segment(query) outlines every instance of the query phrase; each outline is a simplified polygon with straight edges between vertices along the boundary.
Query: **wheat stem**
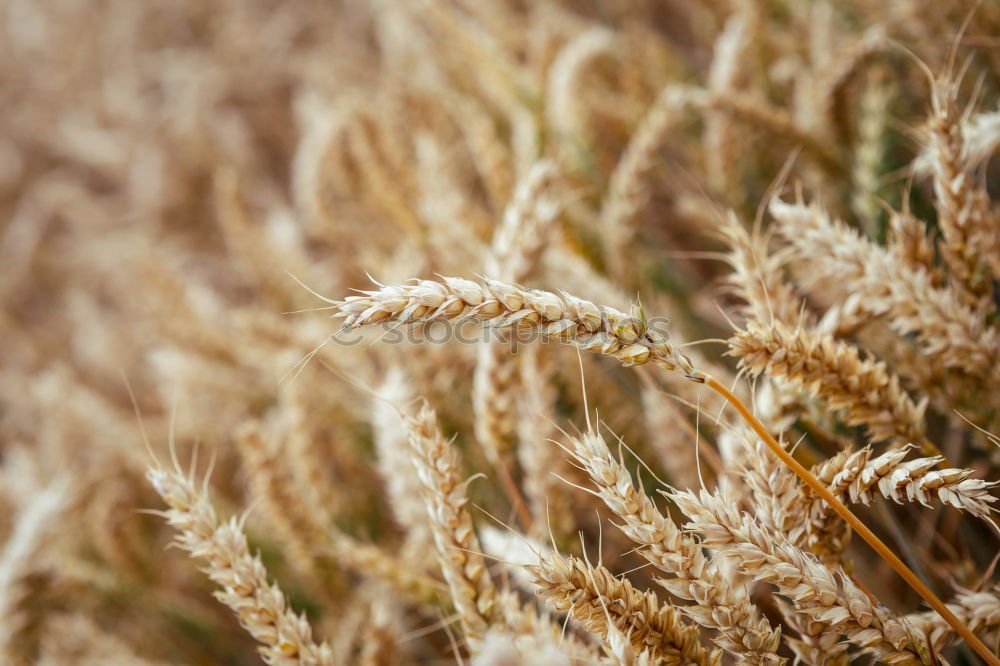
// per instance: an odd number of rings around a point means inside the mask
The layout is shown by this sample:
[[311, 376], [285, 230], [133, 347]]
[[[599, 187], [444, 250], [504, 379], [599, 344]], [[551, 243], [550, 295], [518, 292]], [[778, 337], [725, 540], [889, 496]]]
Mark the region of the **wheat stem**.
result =
[[770, 434], [763, 425], [729, 389], [710, 376], [703, 376], [703, 382], [725, 398], [764, 442], [772, 452], [818, 495], [868, 543], [924, 601], [942, 617], [989, 666], [1000, 666], [1000, 660], [989, 649], [903, 562], [891, 549], [887, 546], [825, 486], [803, 466], [790, 455]]

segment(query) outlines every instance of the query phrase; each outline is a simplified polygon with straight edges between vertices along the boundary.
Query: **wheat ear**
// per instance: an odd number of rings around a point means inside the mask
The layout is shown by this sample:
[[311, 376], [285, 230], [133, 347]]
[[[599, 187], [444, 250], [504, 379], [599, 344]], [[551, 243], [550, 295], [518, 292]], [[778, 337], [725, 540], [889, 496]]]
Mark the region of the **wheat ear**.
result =
[[575, 460], [588, 473], [600, 498], [623, 522], [618, 527], [633, 541], [645, 547], [641, 552], [645, 558], [658, 568], [676, 577], [661, 583], [671, 594], [694, 603], [681, 609], [699, 624], [718, 631], [715, 642], [747, 663], [773, 665], [785, 663], [776, 653], [780, 640], [780, 632], [772, 628], [745, 596], [737, 595], [724, 579], [709, 563], [702, 550], [701, 545], [685, 534], [669, 519], [663, 516], [649, 497], [635, 485], [625, 467], [611, 452], [601, 435], [592, 431], [571, 440]]
[[909, 211], [908, 206], [898, 211], [892, 210], [889, 217], [889, 232], [887, 240], [887, 246], [891, 253], [905, 266], [914, 271], [924, 271], [929, 275], [931, 286], [938, 286], [944, 283], [944, 276], [941, 268], [935, 264], [935, 250], [933, 239], [929, 237], [926, 225]]
[[[472, 397], [476, 437], [489, 459], [496, 467], [524, 527], [530, 528], [532, 518], [511, 475], [511, 457], [517, 421], [516, 415], [518, 387], [518, 358], [507, 351], [502, 341], [480, 344], [477, 350], [477, 365], [473, 376]], [[549, 230], [559, 211], [559, 205], [551, 191], [557, 172], [553, 163], [543, 160], [535, 164], [519, 184], [495, 234], [487, 266], [490, 273], [515, 283], [526, 279], [535, 267]]]
[[628, 262], [626, 251], [636, 232], [636, 219], [648, 202], [650, 194], [650, 178], [658, 162], [657, 156], [681, 118], [688, 103], [688, 89], [675, 83], [664, 88], [648, 110], [626, 146], [609, 179], [607, 193], [600, 209], [600, 227], [605, 240], [606, 256], [612, 276], [621, 276], [625, 273]]
[[[858, 451], [841, 453], [816, 468], [815, 475], [841, 500], [869, 504], [876, 494], [898, 503], [905, 501], [914, 502], [930, 507], [933, 499], [993, 523], [991, 503], [998, 499], [988, 492], [999, 484], [974, 478], [972, 469], [938, 469], [944, 461], [941, 456], [936, 456], [906, 460], [914, 446], [904, 446], [876, 457], [871, 447], [866, 447]], [[806, 524], [808, 533], [807, 542], [811, 549], [823, 558], [836, 557], [846, 548], [849, 531], [823, 501], [808, 490], [804, 489]]]
[[850, 659], [847, 642], [843, 641], [840, 632], [831, 629], [829, 623], [814, 620], [808, 615], [798, 612], [794, 605], [779, 597], [773, 597], [785, 622], [799, 634], [798, 638], [785, 634], [784, 641], [800, 662], [809, 666], [848, 666]]
[[971, 297], [966, 301], [971, 307], [992, 297], [992, 283], [980, 260], [982, 241], [978, 236], [988, 229], [988, 235], [995, 233], [990, 227], [989, 197], [987, 193], [976, 187], [965, 169], [966, 141], [957, 104], [958, 82], [946, 77], [934, 81], [931, 90], [932, 112], [929, 124], [929, 143], [933, 160], [933, 182], [938, 222], [945, 242], [938, 247], [957, 287]]
[[220, 522], [204, 488], [198, 488], [193, 479], [179, 471], [153, 466], [147, 471], [147, 478], [170, 508], [164, 513], [168, 523], [178, 531], [177, 542], [182, 548], [205, 563], [204, 571], [221, 589], [214, 594], [219, 601], [233, 610], [245, 630], [261, 644], [258, 649], [265, 662], [274, 666], [333, 666], [332, 653], [327, 643], [314, 643], [310, 625], [304, 616], [297, 616], [288, 606], [288, 602], [278, 585], [269, 583], [266, 570], [259, 557], [251, 554], [239, 520], [234, 517], [227, 521]]
[[917, 441], [929, 452], [937, 451], [926, 439], [923, 413], [926, 403], [915, 404], [902, 387], [898, 378], [890, 373], [883, 362], [862, 358], [857, 348], [846, 342], [835, 340], [831, 335], [818, 333], [801, 328], [790, 329], [776, 322], [768, 327], [752, 321], [745, 329], [737, 332], [729, 341], [729, 354], [739, 358], [741, 366], [754, 376], [763, 374], [788, 380], [803, 390], [810, 391], [832, 409], [841, 410], [848, 425], [863, 425], [874, 441], [891, 440], [897, 442]]
[[102, 666], [108, 664], [118, 664], [130, 666], [169, 666], [169, 662], [149, 660], [139, 655], [132, 646], [111, 632], [104, 629], [92, 618], [82, 612], [59, 614], [49, 620], [46, 629], [46, 637], [40, 657], [31, 666], [58, 666], [69, 664], [76, 666]]
[[739, 511], [731, 499], [704, 490], [697, 494], [685, 491], [672, 492], [668, 495], [691, 520], [687, 527], [703, 535], [705, 546], [720, 549], [723, 554], [737, 557], [743, 573], [776, 585], [781, 593], [793, 601], [800, 612], [843, 633], [851, 643], [870, 650], [886, 662], [909, 664], [930, 663], [930, 655], [926, 643], [901, 621], [883, 608], [872, 603], [866, 594], [845, 575], [832, 573], [813, 555], [797, 548], [779, 536], [762, 528], [753, 517]]
[[[331, 574], [331, 565], [341, 567], [373, 580], [384, 583], [413, 603], [428, 607], [433, 607], [441, 586], [437, 582], [403, 564], [400, 560], [373, 544], [359, 541], [330, 524], [324, 524], [320, 513], [311, 509], [311, 505], [304, 500], [284, 459], [268, 449], [259, 427], [248, 423], [238, 430], [236, 441], [247, 465], [251, 490], [270, 526], [286, 546], [293, 566], [312, 583], [322, 584], [324, 576]], [[329, 596], [329, 591], [321, 587], [321, 592]]]
[[397, 523], [406, 531], [407, 548], [417, 552], [429, 546], [432, 539], [426, 515], [426, 510], [420, 498], [422, 483], [411, 463], [408, 449], [409, 431], [405, 413], [415, 397], [408, 374], [398, 366], [393, 366], [387, 372], [372, 403], [371, 420], [378, 472], [384, 484], [387, 497], [387, 502]]
[[521, 417], [517, 423], [518, 437], [517, 456], [523, 476], [522, 484], [534, 522], [534, 536], [542, 536], [545, 530], [553, 530], [556, 540], [565, 534], [565, 526], [574, 524], [573, 509], [574, 502], [557, 475], [568, 466], [560, 449], [551, 443], [555, 433], [554, 421], [556, 417], [557, 389], [553, 380], [554, 370], [549, 359], [538, 345], [528, 345], [521, 353], [521, 361], [518, 365], [521, 391]]
[[[730, 115], [716, 109], [708, 109], [705, 115], [705, 126], [702, 138], [706, 174], [710, 185], [718, 196], [725, 196], [730, 205], [741, 206], [745, 192], [740, 176], [741, 160], [733, 158], [740, 153], [740, 142], [746, 143], [745, 134], [737, 132]], [[745, 87], [745, 76], [740, 76], [747, 67], [747, 57], [753, 42], [760, 14], [749, 5], [743, 5], [727, 18], [725, 25], [714, 42], [712, 60], [707, 76], [706, 87], [712, 95], [724, 96]]]
[[412, 461], [424, 486], [424, 498], [444, 577], [451, 591], [451, 596], [460, 617], [467, 642], [473, 653], [480, 647], [484, 634], [496, 617], [497, 592], [489, 575], [467, 506], [466, 483], [461, 480], [456, 454], [451, 443], [444, 438], [439, 429], [435, 412], [425, 403], [416, 415], [408, 420]]
[[273, 530], [277, 538], [286, 548], [290, 562], [296, 571], [307, 578], [314, 587], [322, 587], [317, 577], [317, 550], [326, 540], [323, 529], [298, 492], [289, 469], [272, 444], [266, 441], [262, 425], [257, 422], [245, 422], [238, 429], [234, 438], [247, 473], [248, 482], [253, 500], [259, 503], [261, 512], [269, 528]]
[[[991, 637], [995, 640], [1000, 630], [1000, 584], [982, 591], [961, 590], [947, 606], [976, 633]], [[930, 643], [937, 649], [943, 649], [954, 641], [956, 634], [948, 624], [942, 621], [941, 617], [932, 611], [924, 611], [905, 616], [918, 630], [929, 636]]]
[[661, 603], [653, 592], [638, 592], [627, 580], [617, 578], [602, 566], [595, 567], [575, 557], [565, 558], [554, 552], [539, 556], [538, 563], [524, 567], [533, 575], [537, 594], [556, 610], [568, 613], [588, 630], [607, 640], [609, 621], [630, 640], [637, 651], [648, 649], [665, 664], [708, 664], [708, 654], [701, 645], [697, 629], [682, 622], [678, 609]]
[[730, 248], [726, 258], [732, 269], [727, 278], [728, 284], [736, 296], [746, 303], [744, 315], [762, 322], [776, 321], [789, 326], [796, 326], [803, 314], [802, 300], [784, 277], [782, 269], [788, 258], [787, 250], [774, 253], [768, 251], [766, 238], [758, 231], [749, 233], [734, 211], [728, 210], [718, 223], [718, 232]]
[[[337, 302], [347, 329], [384, 321], [407, 324], [438, 319], [483, 321], [502, 326], [520, 325], [558, 335], [577, 347], [613, 356], [629, 366], [649, 362], [669, 370], [681, 371], [692, 381], [705, 384], [732, 405], [744, 420], [778, 458], [815, 491], [933, 608], [992, 666], [1000, 666], [1000, 661], [890, 549], [816, 478], [777, 443], [764, 426], [732, 391], [713, 377], [694, 369], [689, 360], [661, 335], [649, 330], [643, 320], [622, 321], [624, 313], [565, 295], [561, 298], [550, 292], [525, 289], [488, 279], [485, 286], [457, 278], [444, 278], [443, 282], [423, 280], [414, 285], [385, 287]], [[753, 647], [761, 650], [767, 643], [755, 640]]]
[[653, 364], [690, 375], [695, 371], [689, 361], [663, 334], [648, 327], [640, 311], [633, 316], [606, 306], [600, 306], [564, 293], [560, 295], [543, 290], [529, 289], [487, 278], [482, 284], [459, 278], [448, 278], [442, 281], [420, 280], [411, 285], [385, 286], [378, 290], [362, 292], [362, 296], [350, 296], [337, 303], [347, 329], [383, 322], [409, 324], [438, 320], [460, 321], [469, 320], [500, 328], [518, 328], [549, 335], [580, 348], [616, 358], [626, 365]]
[[36, 569], [39, 556], [54, 534], [57, 521], [66, 509], [70, 498], [70, 485], [67, 478], [57, 478], [35, 493], [18, 515], [0, 553], [0, 656], [9, 664], [28, 664], [34, 661], [32, 640], [27, 636], [31, 619], [25, 611], [24, 606], [31, 594], [30, 576]]
[[953, 289], [934, 286], [929, 275], [899, 262], [891, 252], [866, 240], [842, 222], [834, 220], [818, 205], [791, 204], [775, 199], [770, 203], [770, 212], [778, 223], [778, 230], [794, 248], [797, 257], [808, 264], [814, 279], [830, 279], [842, 294], [863, 294], [863, 312], [869, 316], [887, 315], [890, 326], [900, 335], [914, 335], [926, 361], [987, 381], [996, 376], [1000, 341], [995, 330], [987, 325], [982, 312], [977, 312], [964, 305]]

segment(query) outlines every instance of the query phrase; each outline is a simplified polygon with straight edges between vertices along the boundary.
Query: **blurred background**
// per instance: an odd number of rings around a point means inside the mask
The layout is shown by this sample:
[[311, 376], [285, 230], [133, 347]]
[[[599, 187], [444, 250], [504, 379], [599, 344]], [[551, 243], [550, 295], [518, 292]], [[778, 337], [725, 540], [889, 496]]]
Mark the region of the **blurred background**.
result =
[[[931, 90], [925, 70], [957, 73], [962, 113], [981, 112], [979, 146], [987, 157], [1000, 139], [996, 110], [1000, 71], [1000, 3], [749, 0], [556, 0], [528, 1], [1, 0], [0, 22], [0, 663], [253, 664], [256, 649], [186, 553], [166, 547], [173, 535], [162, 519], [139, 510], [163, 508], [144, 476], [148, 462], [127, 386], [158, 458], [165, 461], [171, 411], [179, 459], [215, 459], [211, 496], [221, 516], [239, 515], [253, 504], [245, 529], [273, 577], [344, 663], [444, 663], [452, 661], [447, 600], [406, 597], [357, 553], [441, 578], [388, 485], [397, 462], [377, 451], [394, 445], [372, 390], [402, 403], [425, 396], [462, 453], [466, 473], [488, 472], [470, 487], [474, 502], [509, 521], [512, 508], [476, 439], [469, 391], [478, 353], [471, 345], [326, 346], [292, 382], [281, 378], [339, 324], [319, 312], [286, 313], [326, 305], [287, 274], [332, 299], [372, 285], [440, 274], [472, 278], [485, 268], [492, 238], [516, 184], [541, 157], [558, 164], [559, 219], [526, 283], [623, 308], [638, 295], [648, 313], [670, 318], [677, 340], [725, 339], [743, 315], [725, 280], [723, 221], [729, 210], [749, 228], [774, 185], [796, 186], [878, 244], [886, 241], [890, 208], [908, 208], [933, 229], [934, 202], [925, 151]], [[612, 359], [584, 358], [590, 407], [663, 478], [680, 485], [692, 479], [696, 403], [706, 410], [698, 435], [712, 445], [704, 474], [715, 479], [728, 454], [713, 399], [660, 373], [622, 369]], [[937, 587], [975, 584], [997, 549], [987, 528], [950, 513], [883, 507], [863, 514], [892, 540], [902, 530]], [[537, 512], [546, 502], [557, 544], [570, 553], [598, 549], [596, 501], [530, 466], [576, 477], [557, 446], [521, 448], [517, 481]], [[575, 352], [550, 344], [531, 353], [534, 391], [509, 401], [548, 405], [555, 424], [583, 427], [583, 398]], [[937, 401], [928, 412], [928, 434], [960, 465], [997, 479], [996, 455]], [[833, 423], [816, 403], [803, 398], [788, 426], [789, 440], [812, 434], [801, 450], [814, 461], [833, 455], [856, 432]], [[903, 613], [918, 609], [917, 600], [876, 562], [859, 565], [879, 598]], [[643, 563], [617, 531], [606, 525], [602, 549], [620, 573]], [[318, 547], [300, 517], [275, 514], [274, 488], [281, 488], [323, 528]], [[720, 377], [732, 378], [735, 366], [718, 344], [693, 348]], [[520, 418], [542, 442], [559, 434], [529, 409]], [[876, 330], [865, 340], [874, 353], [890, 353], [896, 344]], [[984, 161], [977, 181], [996, 196], [996, 167]], [[807, 305], [821, 313], [831, 302], [812, 291]]]

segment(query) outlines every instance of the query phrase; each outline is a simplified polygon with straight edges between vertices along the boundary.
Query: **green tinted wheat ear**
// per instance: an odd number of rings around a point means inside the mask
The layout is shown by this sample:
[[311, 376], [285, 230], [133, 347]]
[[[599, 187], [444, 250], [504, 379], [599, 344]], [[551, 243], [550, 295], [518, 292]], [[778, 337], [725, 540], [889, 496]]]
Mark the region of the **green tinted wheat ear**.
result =
[[214, 594], [216, 598], [234, 611], [243, 627], [261, 644], [258, 649], [265, 662], [273, 666], [333, 666], [332, 652], [326, 643], [317, 644], [313, 641], [311, 628], [304, 616], [298, 616], [290, 609], [286, 598], [277, 584], [268, 583], [266, 570], [259, 557], [251, 554], [240, 523], [235, 517], [221, 523], [203, 488], [199, 488], [191, 477], [159, 467], [151, 467], [147, 474], [150, 482], [169, 507], [165, 514], [168, 523], [178, 531], [177, 542], [183, 549], [204, 562], [204, 571], [221, 589]]
[[613, 357], [627, 365], [653, 364], [690, 375], [695, 372], [689, 360], [660, 332], [648, 327], [640, 312], [630, 315], [610, 307], [597, 305], [564, 293], [560, 295], [543, 290], [529, 289], [487, 278], [482, 284], [459, 278], [443, 278], [442, 281], [420, 280], [411, 285], [384, 286], [378, 290], [362, 292], [362, 296], [350, 296], [337, 303], [347, 329], [380, 323], [414, 324], [431, 321], [477, 321], [487, 326], [533, 331], [554, 337], [581, 349]]

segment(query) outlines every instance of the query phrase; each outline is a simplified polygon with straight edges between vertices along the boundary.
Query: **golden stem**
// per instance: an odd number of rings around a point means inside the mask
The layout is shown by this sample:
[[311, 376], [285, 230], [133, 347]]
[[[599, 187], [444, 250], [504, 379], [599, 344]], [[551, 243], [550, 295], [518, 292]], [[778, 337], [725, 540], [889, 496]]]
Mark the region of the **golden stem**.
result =
[[1000, 660], [989, 649], [905, 564], [891, 549], [887, 546], [821, 482], [779, 445], [763, 425], [731, 391], [711, 376], [700, 376], [691, 378], [705, 383], [728, 401], [775, 455], [818, 495], [858, 534], [870, 545], [925, 602], [939, 614], [966, 643], [990, 666], [1000, 666]]
[[513, 505], [520, 527], [525, 531], [530, 532], [533, 526], [533, 520], [518, 486], [512, 475], [509, 463], [505, 460], [501, 459], [497, 465], [499, 473], [500, 480], [506, 494]]

